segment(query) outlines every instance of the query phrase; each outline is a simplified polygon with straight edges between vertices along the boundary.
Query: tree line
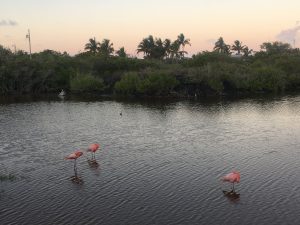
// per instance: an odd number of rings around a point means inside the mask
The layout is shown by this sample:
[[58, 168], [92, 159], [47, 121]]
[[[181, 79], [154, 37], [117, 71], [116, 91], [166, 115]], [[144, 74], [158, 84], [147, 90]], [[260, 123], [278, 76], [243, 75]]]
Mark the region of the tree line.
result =
[[[188, 52], [184, 50], [186, 45], [192, 46], [191, 45], [190, 39], [185, 37], [183, 33], [180, 33], [175, 41], [172, 41], [168, 38], [164, 40], [160, 38], [154, 37], [150, 35], [142, 40], [138, 45], [136, 52], [139, 53], [143, 53], [145, 59], [183, 59]], [[85, 46], [86, 53], [89, 53], [94, 55], [111, 56], [115, 53], [116, 56], [122, 57], [126, 57], [128, 56], [123, 46], [117, 51], [114, 50], [113, 43], [108, 39], [103, 39], [101, 43], [97, 42], [95, 38], [91, 38]], [[232, 45], [232, 46], [225, 43], [221, 36], [215, 43], [213, 51], [230, 55], [234, 52], [238, 55], [250, 56], [254, 51], [247, 46], [242, 44], [242, 42], [236, 39]]]
[[108, 39], [103, 39], [100, 43], [93, 37], [84, 45], [85, 51], [74, 56], [64, 53], [48, 50], [33, 54], [31, 60], [26, 52], [22, 51], [13, 52], [9, 49], [0, 45], [0, 95], [32, 93], [56, 93], [62, 89], [75, 93], [83, 93], [90, 92], [102, 94], [109, 94], [143, 96], [184, 96], [247, 93], [258, 93], [292, 91], [300, 90], [300, 54], [299, 49], [292, 48], [290, 44], [278, 42], [263, 42], [258, 52], [254, 52], [237, 39], [232, 45], [226, 44], [222, 36], [217, 40], [212, 51], [206, 51], [196, 54], [191, 57], [186, 57], [187, 53], [185, 47], [191, 44], [191, 40], [180, 33], [175, 40], [157, 38], [150, 35], [142, 39], [137, 48], [137, 53], [143, 53], [143, 59], [128, 56], [124, 48], [115, 50], [112, 42]]

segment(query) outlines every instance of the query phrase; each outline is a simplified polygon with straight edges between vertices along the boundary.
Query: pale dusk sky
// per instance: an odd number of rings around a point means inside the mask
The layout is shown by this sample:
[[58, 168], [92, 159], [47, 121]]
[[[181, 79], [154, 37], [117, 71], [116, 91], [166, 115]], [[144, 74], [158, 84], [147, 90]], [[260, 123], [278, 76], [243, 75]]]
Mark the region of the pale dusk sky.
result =
[[27, 28], [31, 30], [32, 47], [33, 53], [48, 49], [74, 54], [84, 51], [84, 46], [90, 38], [94, 37], [99, 41], [105, 38], [112, 41], [116, 50], [123, 46], [129, 54], [136, 55], [136, 49], [139, 42], [150, 34], [163, 39], [168, 38], [175, 40], [178, 34], [182, 33], [191, 40], [192, 46], [186, 48], [190, 55], [206, 50], [212, 50], [215, 42], [221, 35], [227, 44], [231, 44], [237, 39], [255, 50], [259, 49], [260, 44], [266, 41], [285, 41], [300, 48], [300, 0], [180, 0], [72, 0], [0, 0], [0, 45], [13, 49], [13, 44], [19, 49], [28, 51], [28, 42], [26, 38]]

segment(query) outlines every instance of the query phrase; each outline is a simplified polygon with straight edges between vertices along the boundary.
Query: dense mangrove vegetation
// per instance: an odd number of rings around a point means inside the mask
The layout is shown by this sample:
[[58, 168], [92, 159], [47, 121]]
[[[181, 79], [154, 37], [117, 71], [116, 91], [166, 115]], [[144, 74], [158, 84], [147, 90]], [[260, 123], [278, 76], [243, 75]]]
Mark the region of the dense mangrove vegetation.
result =
[[137, 53], [142, 53], [144, 58], [129, 57], [123, 47], [115, 51], [112, 41], [105, 39], [101, 42], [97, 42], [95, 38], [90, 40], [85, 46], [85, 52], [72, 56], [66, 53], [62, 53], [50, 50], [34, 53], [30, 59], [28, 53], [21, 51], [14, 52], [0, 45], [0, 95], [32, 93], [58, 93], [59, 90], [64, 89], [68, 92], [77, 93], [85, 93], [89, 92], [103, 94], [108, 94], [142, 96], [182, 96], [232, 94], [239, 93], [258, 93], [293, 91], [300, 89], [300, 51], [287, 44], [279, 42], [263, 43], [260, 52], [254, 52], [237, 39], [232, 45], [226, 44], [222, 37], [218, 39], [213, 50], [199, 53], [190, 57], [186, 57], [185, 46], [192, 43], [181, 33], [175, 41], [167, 39], [156, 38], [150, 35], [142, 40], [137, 47]]

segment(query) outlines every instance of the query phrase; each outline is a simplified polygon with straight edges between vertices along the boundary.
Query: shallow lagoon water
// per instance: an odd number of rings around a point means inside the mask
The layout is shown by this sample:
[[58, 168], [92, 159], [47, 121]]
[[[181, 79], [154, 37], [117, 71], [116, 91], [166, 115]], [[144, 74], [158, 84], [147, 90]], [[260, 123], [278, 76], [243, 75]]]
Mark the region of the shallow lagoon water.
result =
[[[10, 182], [0, 182], [0, 224], [121, 224], [139, 225], [190, 224], [274, 224], [298, 224], [300, 220], [300, 185], [299, 181], [300, 167], [300, 96], [286, 96], [282, 97], [231, 100], [186, 100], [178, 101], [144, 100], [137, 101], [86, 99], [62, 99], [57, 98], [27, 99], [1, 99], [0, 104], [0, 173], [15, 173], [17, 180]], [[78, 160], [78, 171], [84, 182], [83, 186], [73, 183], [69, 179], [73, 174], [73, 162], [64, 160], [65, 156], [77, 149], [86, 149], [89, 143], [100, 142], [101, 150], [96, 153], [99, 168], [90, 167], [86, 159], [91, 155], [86, 154]], [[228, 189], [230, 185], [222, 184], [219, 178], [234, 169], [241, 172], [241, 183], [235, 186], [242, 197], [234, 201], [223, 196], [222, 189]]]

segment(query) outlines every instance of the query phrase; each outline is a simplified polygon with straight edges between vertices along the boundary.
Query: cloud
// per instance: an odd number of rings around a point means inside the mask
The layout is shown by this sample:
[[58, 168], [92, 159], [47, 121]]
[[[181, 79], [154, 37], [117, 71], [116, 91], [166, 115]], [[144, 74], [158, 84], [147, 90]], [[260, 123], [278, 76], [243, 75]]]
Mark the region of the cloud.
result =
[[300, 30], [300, 24], [299, 26], [297, 22], [297, 25], [294, 27], [289, 29], [283, 30], [276, 36], [276, 39], [283, 42], [287, 42], [291, 43], [295, 40], [297, 39], [297, 35]]
[[19, 24], [15, 21], [11, 20], [6, 20], [2, 19], [1, 21], [0, 19], [0, 26], [16, 26]]

